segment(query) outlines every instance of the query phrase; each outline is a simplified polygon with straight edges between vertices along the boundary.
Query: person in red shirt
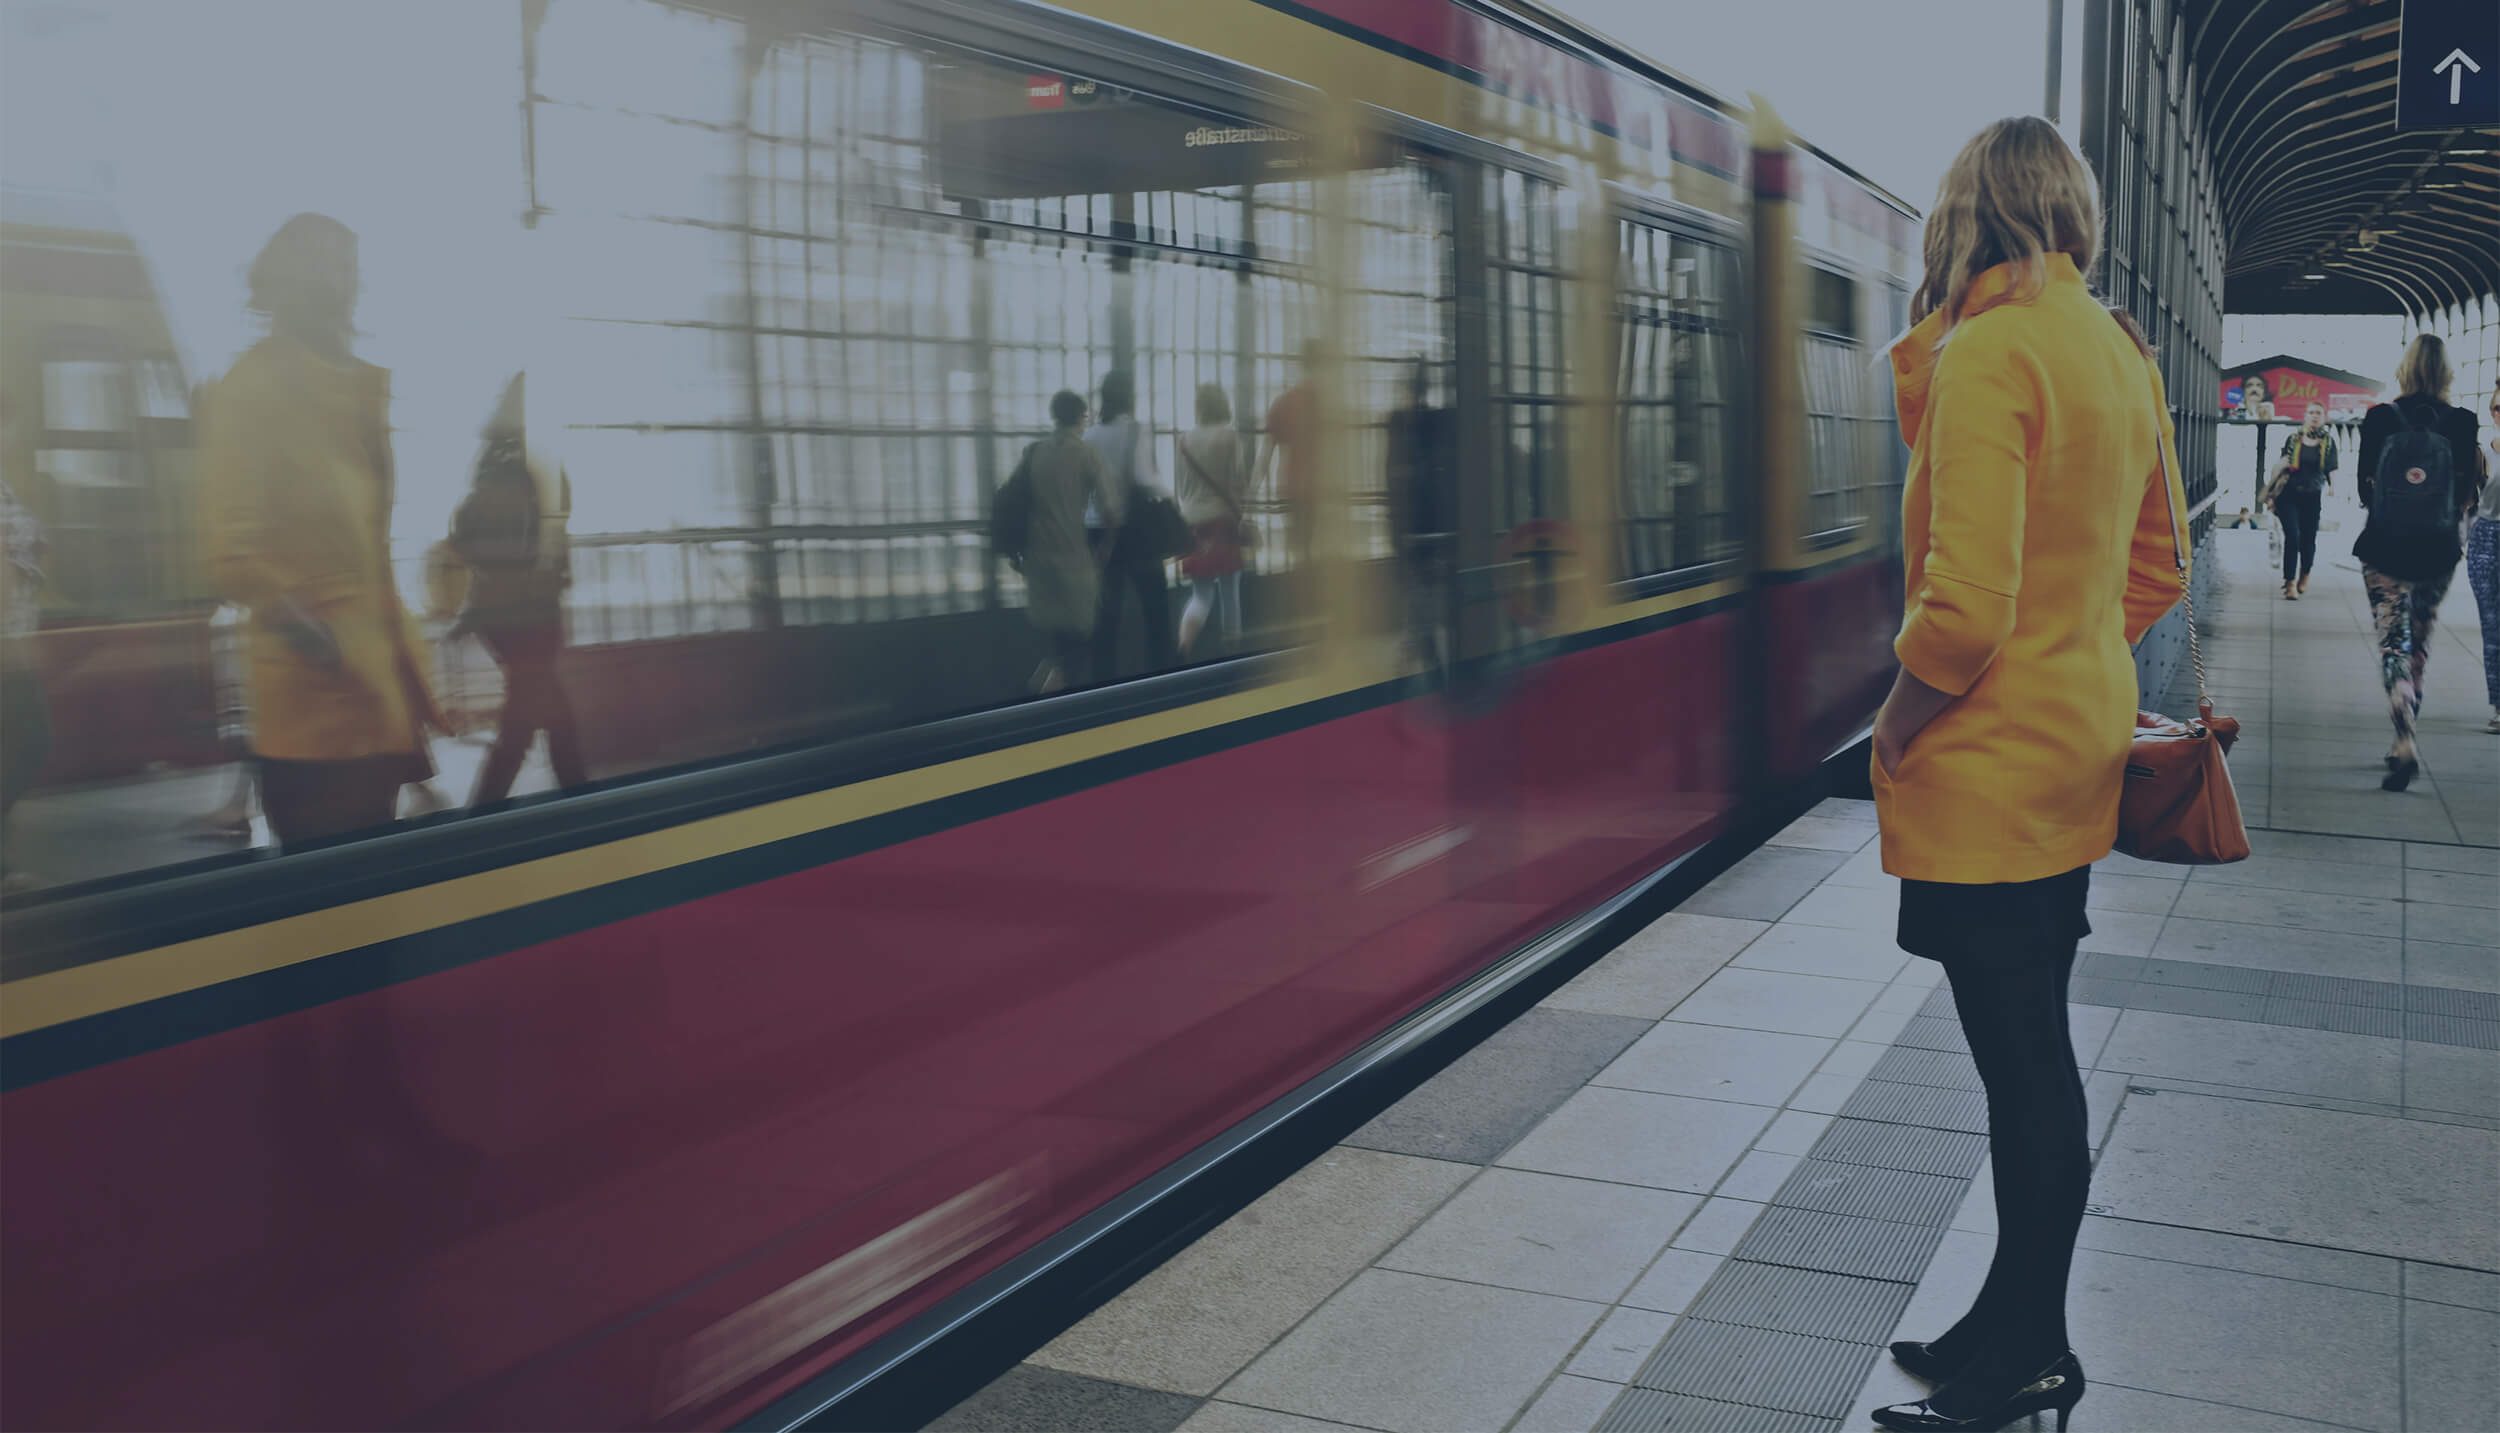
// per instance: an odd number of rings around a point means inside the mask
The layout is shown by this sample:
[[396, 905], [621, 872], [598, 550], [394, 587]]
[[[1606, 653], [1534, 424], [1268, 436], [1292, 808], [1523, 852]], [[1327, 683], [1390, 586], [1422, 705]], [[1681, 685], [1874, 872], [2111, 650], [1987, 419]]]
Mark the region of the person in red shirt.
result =
[[1307, 566], [1310, 544], [1310, 504], [1315, 484], [1318, 417], [1313, 381], [1323, 355], [1320, 341], [1310, 339], [1301, 347], [1300, 378], [1271, 404], [1265, 422], [1266, 445], [1259, 460], [1257, 481], [1265, 482], [1273, 469], [1279, 498], [1285, 507], [1288, 550], [1294, 568]]

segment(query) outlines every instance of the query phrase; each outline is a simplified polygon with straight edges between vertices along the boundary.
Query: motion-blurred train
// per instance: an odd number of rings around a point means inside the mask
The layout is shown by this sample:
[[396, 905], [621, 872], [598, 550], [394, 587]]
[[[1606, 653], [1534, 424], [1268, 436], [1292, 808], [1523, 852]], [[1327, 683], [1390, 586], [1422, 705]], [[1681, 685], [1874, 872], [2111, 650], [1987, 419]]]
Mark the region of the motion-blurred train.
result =
[[[1593, 917], [1807, 783], [1861, 735], [1891, 673], [1903, 456], [1877, 346], [1904, 326], [1916, 244], [1912, 210], [1780, 128], [1525, 0], [850, 0], [824, 5], [517, 0], [530, 226], [577, 372], [532, 371], [532, 426], [562, 433], [582, 512], [605, 483], [718, 482], [726, 516], [694, 528], [581, 523], [566, 668], [600, 781], [301, 852], [245, 851], [53, 888], [0, 912], [0, 1423], [25, 1427], [683, 1427], [778, 1421], [1176, 1187], [1180, 1173], [1492, 987], [1573, 957]], [[1134, 370], [1163, 473], [1198, 387], [1224, 387], [1246, 428], [1298, 389], [1320, 414], [1301, 491], [1262, 490], [1244, 632], [1219, 656], [1039, 698], [1016, 575], [981, 548], [984, 505], [1058, 388]], [[40, 638], [63, 756], [36, 806], [214, 761], [197, 568], [172, 563], [137, 608], [53, 602]], [[163, 452], [127, 522], [183, 523], [187, 403], [130, 246], [75, 225], [10, 235], [11, 308], [29, 247], [110, 249], [127, 303], [114, 381], [154, 426], [96, 450]], [[1412, 372], [1458, 434], [1448, 484], [1450, 579], [1418, 599], [1390, 552], [1384, 430]], [[6, 315], [10, 386], [66, 393], [77, 321]], [[667, 253], [706, 270], [674, 312], [588, 287], [622, 253], [667, 292]], [[23, 403], [12, 486], [65, 425]], [[55, 522], [84, 488], [50, 472], [25, 494]], [[726, 112], [669, 110], [726, 73]], [[1436, 642], [1401, 640], [1421, 599]], [[655, 44], [660, 69], [601, 60]]]

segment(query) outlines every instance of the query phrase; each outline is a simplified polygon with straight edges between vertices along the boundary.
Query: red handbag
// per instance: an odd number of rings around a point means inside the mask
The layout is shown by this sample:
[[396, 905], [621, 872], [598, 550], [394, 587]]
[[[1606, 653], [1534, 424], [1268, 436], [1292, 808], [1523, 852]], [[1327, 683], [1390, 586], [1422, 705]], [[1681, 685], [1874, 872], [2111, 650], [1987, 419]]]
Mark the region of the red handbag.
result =
[[2176, 569], [2179, 573], [2188, 626], [2190, 657], [2198, 688], [2198, 715], [2183, 723], [2140, 711], [2125, 769], [2116, 846], [2120, 852], [2147, 861], [2178, 864], [2223, 864], [2244, 860], [2252, 853], [2226, 759], [2241, 727], [2238, 719], [2217, 714], [2209, 693], [2198, 633], [2188, 564], [2176, 506], [2169, 502], [2171, 483], [2166, 444], [2160, 441], [2158, 409], [2156, 431], [2165, 507], [2170, 516]]

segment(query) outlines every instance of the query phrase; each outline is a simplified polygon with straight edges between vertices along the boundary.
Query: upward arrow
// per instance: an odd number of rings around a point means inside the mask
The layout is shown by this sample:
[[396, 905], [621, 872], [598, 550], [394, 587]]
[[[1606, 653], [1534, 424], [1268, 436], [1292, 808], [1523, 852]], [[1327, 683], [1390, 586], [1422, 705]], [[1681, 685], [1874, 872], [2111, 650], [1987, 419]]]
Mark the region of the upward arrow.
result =
[[2456, 48], [2433, 67], [2435, 74], [2446, 73], [2450, 81], [2449, 102], [2452, 106], [2461, 103], [2461, 82], [2467, 72], [2479, 73], [2481, 67], [2460, 48]]

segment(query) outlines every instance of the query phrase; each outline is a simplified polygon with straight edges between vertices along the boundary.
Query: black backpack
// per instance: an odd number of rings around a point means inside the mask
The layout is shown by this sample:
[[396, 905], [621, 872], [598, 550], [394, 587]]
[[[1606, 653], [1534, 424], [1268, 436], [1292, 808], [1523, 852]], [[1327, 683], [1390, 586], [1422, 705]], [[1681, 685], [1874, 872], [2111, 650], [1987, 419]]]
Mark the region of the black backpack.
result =
[[994, 495], [987, 536], [994, 556], [1019, 565], [1029, 547], [1032, 500], [1032, 463], [1034, 451], [1039, 444], [1028, 445], [1016, 468]]
[[2431, 416], [2426, 423], [2417, 425], [2402, 402], [2389, 405], [2404, 424], [2404, 430], [2388, 439], [2381, 449], [2370, 500], [2368, 520], [2370, 528], [2388, 536], [2408, 538], [2453, 534], [2458, 523], [2453, 450], [2435, 424], [2444, 411], [2431, 403], [2419, 405]]

